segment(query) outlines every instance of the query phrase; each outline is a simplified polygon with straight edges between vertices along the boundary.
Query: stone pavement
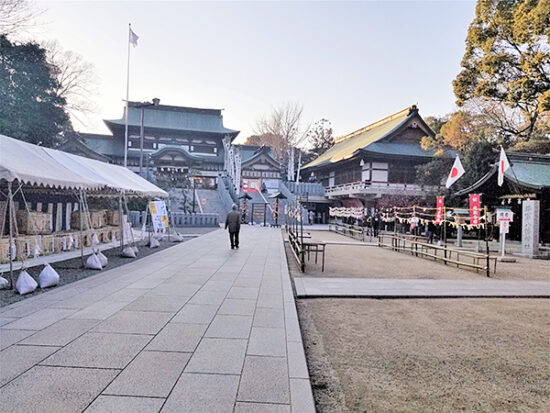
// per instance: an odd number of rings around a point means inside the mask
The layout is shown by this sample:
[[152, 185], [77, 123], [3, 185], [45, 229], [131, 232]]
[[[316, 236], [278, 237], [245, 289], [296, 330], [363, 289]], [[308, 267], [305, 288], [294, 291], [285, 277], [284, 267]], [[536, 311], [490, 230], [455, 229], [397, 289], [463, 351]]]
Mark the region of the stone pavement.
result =
[[112, 270], [44, 293], [0, 309], [0, 408], [1, 412], [116, 412], [120, 413], [179, 412], [315, 412], [314, 405], [298, 319], [280, 230], [245, 226], [241, 235], [241, 250], [229, 250], [227, 232], [219, 230]]
[[350, 297], [393, 298], [417, 298], [498, 297], [539, 297], [543, 298], [550, 297], [550, 282], [540, 281], [479, 279], [480, 280], [436, 280], [414, 279], [379, 279], [300, 277], [295, 277], [294, 280], [297, 297], [301, 298], [312, 297]]

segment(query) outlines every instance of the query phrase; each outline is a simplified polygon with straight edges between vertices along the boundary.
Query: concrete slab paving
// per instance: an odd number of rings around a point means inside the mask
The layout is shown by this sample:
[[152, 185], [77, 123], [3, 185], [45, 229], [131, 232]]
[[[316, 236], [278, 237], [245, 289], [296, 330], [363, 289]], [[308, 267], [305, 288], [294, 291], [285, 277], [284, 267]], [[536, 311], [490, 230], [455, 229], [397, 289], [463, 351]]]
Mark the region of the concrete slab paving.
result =
[[45, 365], [80, 367], [123, 369], [147, 344], [151, 340], [152, 336], [144, 335], [126, 334], [104, 333], [88, 332], [63, 348], [40, 364]]
[[117, 374], [118, 370], [100, 369], [90, 369], [63, 367], [57, 367], [35, 366], [24, 374], [0, 389], [2, 402], [1, 411], [5, 413], [37, 412], [44, 413], [71, 413], [83, 411], [97, 396], [102, 390]]
[[0, 352], [0, 387], [32, 367], [59, 349], [59, 347], [41, 346], [32, 346], [14, 345]]
[[126, 334], [149, 334], [153, 335], [159, 332], [165, 324], [169, 321], [172, 316], [170, 313], [160, 312], [126, 311], [122, 310], [97, 325], [92, 331], [97, 332], [108, 332]]
[[393, 298], [425, 298], [482, 297], [486, 298], [495, 297], [538, 297], [543, 298], [550, 297], [550, 282], [542, 281], [480, 279], [476, 280], [434, 280], [412, 279], [376, 279], [297, 277], [294, 279], [297, 296], [302, 298], [313, 297], [369, 297], [374, 298], [378, 297]]
[[35, 330], [12, 330], [0, 328], [0, 350], [6, 349], [8, 347], [24, 339], [30, 335], [36, 332]]
[[85, 413], [158, 413], [166, 399], [160, 398], [134, 397], [128, 396], [120, 396], [100, 395], [85, 411]]
[[[1, 369], [6, 378], [0, 386], [1, 411], [79, 412], [242, 412], [315, 412], [309, 398], [311, 393], [294, 299], [280, 230], [247, 226], [242, 229], [240, 250], [230, 250], [227, 246], [227, 233], [216, 231], [119, 267], [14, 304], [0, 310], [6, 326], [0, 329], [0, 360], [10, 360]], [[25, 391], [33, 388], [31, 396]]]
[[239, 375], [197, 374], [183, 373], [161, 411], [163, 413], [179, 413], [183, 412], [192, 413], [224, 413], [233, 411], [236, 396], [239, 383]]
[[153, 397], [167, 397], [186, 365], [190, 357], [190, 353], [159, 352], [151, 351], [144, 351], [139, 354], [116, 378], [107, 388], [103, 393], [109, 395], [119, 395]]
[[243, 339], [204, 338], [195, 351], [184, 372], [195, 373], [235, 374], [240, 374], [243, 366], [247, 345], [247, 340]]
[[63, 319], [35, 333], [21, 342], [21, 344], [34, 345], [64, 346], [80, 336], [95, 326], [100, 321], [96, 320]]
[[194, 352], [202, 338], [207, 328], [207, 324], [197, 324], [175, 323], [170, 322], [153, 338], [146, 348], [146, 350], [155, 351], [189, 352]]
[[267, 403], [273, 403], [290, 404], [290, 395], [288, 371], [286, 358], [282, 357], [269, 357], [247, 356], [245, 360], [237, 401], [245, 401]]

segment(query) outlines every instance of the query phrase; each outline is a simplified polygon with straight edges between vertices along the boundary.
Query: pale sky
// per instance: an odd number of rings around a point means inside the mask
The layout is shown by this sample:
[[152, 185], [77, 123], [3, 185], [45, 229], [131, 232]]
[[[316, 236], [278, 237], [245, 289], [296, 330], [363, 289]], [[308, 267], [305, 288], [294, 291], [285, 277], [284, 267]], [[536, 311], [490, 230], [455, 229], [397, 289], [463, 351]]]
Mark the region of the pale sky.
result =
[[252, 133], [255, 122], [275, 105], [298, 101], [303, 105], [306, 123], [325, 118], [331, 120], [336, 136], [346, 134], [417, 102], [422, 116], [446, 114], [455, 108], [451, 82], [459, 71], [468, 26], [474, 17], [475, 1], [295, 2], [259, 2], [55, 1], [39, 1], [38, 6], [46, 10], [34, 35], [37, 40], [57, 39], [63, 48], [79, 53], [84, 59], [94, 64], [98, 82], [97, 93], [90, 97], [99, 110], [90, 115], [85, 125], [75, 122], [75, 129], [85, 132], [108, 133], [101, 119], [120, 118], [126, 93], [126, 73], [128, 22], [139, 36], [139, 46], [131, 49], [130, 100], [144, 101], [158, 96], [163, 104], [224, 109], [224, 126], [241, 131], [241, 141]]

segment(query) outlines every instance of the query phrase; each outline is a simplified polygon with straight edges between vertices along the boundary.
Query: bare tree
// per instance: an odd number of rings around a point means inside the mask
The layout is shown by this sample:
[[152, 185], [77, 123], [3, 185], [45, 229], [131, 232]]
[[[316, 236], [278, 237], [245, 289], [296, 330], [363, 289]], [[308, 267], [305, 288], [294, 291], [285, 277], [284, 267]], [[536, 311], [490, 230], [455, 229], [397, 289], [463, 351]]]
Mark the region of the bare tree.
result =
[[295, 169], [301, 162], [301, 152], [298, 160], [295, 159], [295, 149], [304, 142], [310, 125], [304, 127], [302, 118], [303, 114], [303, 106], [297, 102], [293, 103], [289, 102], [273, 108], [272, 112], [266, 117], [259, 120], [256, 125], [255, 132], [260, 137], [260, 141], [269, 142], [275, 155], [282, 164], [287, 163], [287, 176], [289, 180], [293, 180], [295, 175]]
[[17, 35], [26, 32], [29, 28], [33, 26], [38, 16], [42, 14], [44, 10], [37, 9], [31, 1], [27, 0], [0, 0], [0, 34], [5, 35]]
[[91, 98], [95, 93], [97, 86], [97, 80], [93, 64], [86, 61], [78, 54], [71, 51], [63, 50], [57, 41], [46, 42], [44, 46], [47, 51], [47, 58], [49, 63], [55, 68], [57, 79], [60, 85], [56, 93], [60, 97], [64, 98], [66, 102], [66, 109], [71, 115], [75, 119], [84, 124], [82, 117], [97, 110]]
[[269, 115], [261, 119], [256, 123], [255, 134], [261, 137], [260, 141], [264, 144], [269, 144], [272, 148], [276, 156], [281, 160], [286, 160], [290, 148], [298, 146], [304, 138], [308, 128], [304, 128], [303, 124], [303, 106], [297, 102], [293, 103], [289, 102], [273, 108]]

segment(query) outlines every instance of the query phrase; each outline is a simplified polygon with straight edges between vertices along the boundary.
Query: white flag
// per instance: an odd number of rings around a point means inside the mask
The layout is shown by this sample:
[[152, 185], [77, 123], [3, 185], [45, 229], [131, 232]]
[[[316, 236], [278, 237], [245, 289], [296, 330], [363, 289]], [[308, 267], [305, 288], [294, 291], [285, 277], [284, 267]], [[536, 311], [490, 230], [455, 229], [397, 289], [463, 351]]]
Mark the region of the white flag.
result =
[[129, 41], [135, 48], [138, 44], [138, 42], [139, 36], [133, 32], [131, 28], [129, 30]]
[[504, 181], [504, 172], [510, 168], [510, 164], [504, 150], [501, 145], [501, 147], [500, 156], [498, 168], [498, 185], [501, 187]]
[[447, 179], [446, 186], [446, 188], [448, 188], [456, 182], [465, 172], [465, 171], [461, 163], [459, 156], [457, 154], [455, 161]]

